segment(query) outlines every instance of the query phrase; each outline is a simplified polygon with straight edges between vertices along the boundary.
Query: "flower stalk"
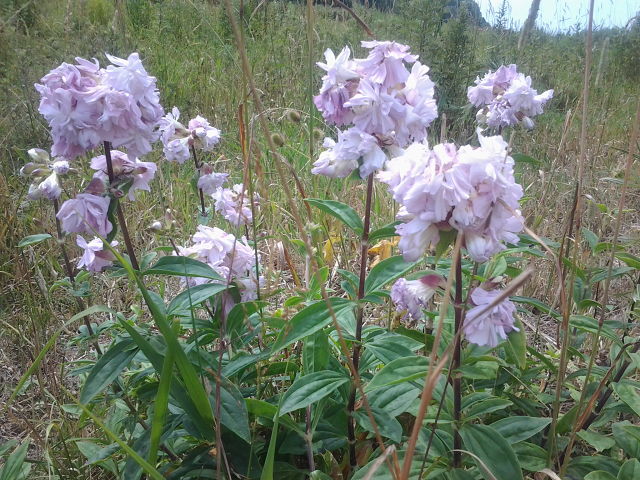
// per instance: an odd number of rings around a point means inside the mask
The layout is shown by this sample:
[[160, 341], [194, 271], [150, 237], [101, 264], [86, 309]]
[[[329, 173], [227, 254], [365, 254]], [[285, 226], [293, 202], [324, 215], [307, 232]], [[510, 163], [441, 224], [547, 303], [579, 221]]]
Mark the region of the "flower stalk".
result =
[[[357, 372], [359, 368], [363, 320], [363, 309], [361, 301], [365, 295], [365, 283], [367, 268], [370, 222], [373, 191], [373, 175], [368, 175], [365, 207], [365, 211], [363, 231], [361, 238], [361, 253], [359, 283], [357, 296], [358, 304], [356, 316], [356, 341], [353, 348], [352, 360], [355, 371]], [[348, 404], [348, 413], [349, 417], [348, 430], [348, 438], [350, 453], [350, 464], [352, 468], [357, 466], [355, 443], [355, 420], [354, 416], [356, 389], [352, 388]]]
[[454, 433], [453, 468], [461, 468], [462, 440], [459, 434], [459, 430], [461, 417], [461, 378], [458, 370], [460, 366], [461, 356], [461, 332], [463, 320], [464, 308], [462, 297], [463, 284], [462, 283], [461, 253], [458, 249], [455, 271], [455, 291], [454, 304], [455, 326], [455, 342], [451, 367], [452, 375], [451, 373], [454, 399]]
[[[122, 232], [128, 254], [132, 267], [136, 270], [140, 269], [133, 247], [122, 208], [118, 200], [115, 200], [118, 202], [116, 206], [116, 211], [118, 222]], [[111, 143], [105, 140], [104, 145], [105, 156], [108, 176], [110, 185], [114, 182], [114, 173], [111, 155]]]
[[[202, 188], [198, 187], [200, 203], [201, 207], [201, 213], [203, 217], [206, 217], [206, 209], [204, 197], [204, 193]], [[196, 170], [200, 175], [200, 170], [201, 166], [198, 160], [195, 148], [192, 144], [189, 150], [191, 150], [191, 154], [193, 158]]]

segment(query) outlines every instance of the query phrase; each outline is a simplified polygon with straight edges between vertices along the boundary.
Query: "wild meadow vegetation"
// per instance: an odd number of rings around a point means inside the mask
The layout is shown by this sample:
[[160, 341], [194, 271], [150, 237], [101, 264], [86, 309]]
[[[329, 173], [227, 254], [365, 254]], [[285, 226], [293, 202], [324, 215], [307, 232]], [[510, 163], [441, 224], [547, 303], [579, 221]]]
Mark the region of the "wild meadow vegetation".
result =
[[640, 21], [628, 28], [592, 31], [584, 24], [560, 35], [530, 30], [522, 41], [505, 14], [487, 27], [464, 2], [402, 0], [372, 8], [278, 1], [126, 0], [70, 0], [63, 2], [0, 0], [0, 479], [381, 479], [496, 480], [539, 479], [632, 480], [640, 478], [640, 330], [638, 326], [640, 268], [638, 146], [640, 119]]

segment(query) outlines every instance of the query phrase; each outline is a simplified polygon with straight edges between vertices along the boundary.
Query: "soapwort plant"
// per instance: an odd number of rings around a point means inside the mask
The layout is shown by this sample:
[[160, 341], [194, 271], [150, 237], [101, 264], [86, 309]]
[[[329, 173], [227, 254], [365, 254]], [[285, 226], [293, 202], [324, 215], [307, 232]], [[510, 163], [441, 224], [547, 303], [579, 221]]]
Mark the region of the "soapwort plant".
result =
[[[286, 188], [290, 166], [277, 151], [251, 71], [237, 23], [230, 13], [230, 23], [238, 47], [245, 86], [300, 237], [286, 244], [299, 247], [312, 275], [296, 290], [269, 288], [270, 276], [282, 277], [288, 272], [266, 270], [256, 225], [261, 215], [251, 173], [232, 185], [233, 173], [203, 159], [220, 143], [221, 132], [200, 115], [183, 124], [177, 107], [165, 115], [156, 79], [148, 74], [136, 52], [125, 60], [108, 55], [108, 67], [81, 58], [52, 70], [35, 86], [41, 97], [40, 111], [51, 128], [52, 152], [33, 148], [21, 173], [30, 179], [29, 200], [51, 202], [70, 295], [76, 297], [79, 311], [56, 332], [24, 376], [5, 409], [67, 327], [82, 319], [95, 350], [95, 360], [72, 371], [82, 382], [78, 393], [65, 388], [66, 408], [93, 437], [67, 439], [87, 458], [87, 464], [118, 478], [222, 478], [485, 479], [517, 480], [538, 472], [551, 477], [632, 479], [638, 471], [640, 396], [633, 376], [638, 364], [635, 299], [624, 321], [611, 320], [610, 280], [632, 276], [636, 291], [640, 261], [619, 241], [620, 226], [638, 135], [640, 109], [632, 135], [613, 239], [606, 241], [587, 229], [580, 230], [600, 266], [587, 269], [561, 245], [530, 230], [522, 212], [525, 192], [518, 180], [520, 155], [513, 152], [505, 133], [524, 136], [554, 92], [538, 93], [515, 65], [501, 66], [468, 88], [469, 101], [480, 110], [475, 138], [461, 143], [437, 138], [428, 128], [437, 118], [437, 86], [429, 79], [429, 70], [407, 46], [393, 41], [363, 41], [364, 58], [355, 58], [347, 45], [337, 54], [326, 50], [321, 88], [313, 101], [330, 131], [310, 171], [350, 185], [366, 183], [363, 205], [326, 198], [302, 198], [311, 216], [306, 224], [293, 192]], [[145, 251], [129, 229], [123, 204], [134, 208], [139, 195], [154, 195], [164, 160], [183, 164], [192, 157], [197, 173], [199, 225], [187, 233], [170, 215], [152, 227], [162, 246]], [[353, 271], [324, 260], [307, 225], [320, 218], [338, 222], [341, 236], [360, 243]], [[77, 276], [108, 276], [121, 288], [133, 288], [128, 310], [119, 311], [107, 305], [86, 306]], [[548, 266], [558, 272], [559, 307], [521, 294], [534, 272]], [[561, 324], [567, 333], [546, 344], [525, 334], [534, 316]], [[397, 204], [396, 221], [385, 226], [373, 213], [374, 194], [384, 196]], [[368, 260], [371, 244], [384, 241], [399, 251], [371, 265]], [[560, 373], [556, 357], [570, 352], [588, 367]], [[49, 238], [36, 234], [20, 242], [24, 248]], [[555, 402], [547, 387], [556, 380], [560, 402]], [[282, 241], [291, 274], [297, 266]], [[583, 343], [594, 346], [588, 355], [575, 349]], [[595, 364], [602, 347], [608, 363]], [[11, 457], [24, 460], [22, 445]], [[244, 149], [246, 130], [239, 129]]]

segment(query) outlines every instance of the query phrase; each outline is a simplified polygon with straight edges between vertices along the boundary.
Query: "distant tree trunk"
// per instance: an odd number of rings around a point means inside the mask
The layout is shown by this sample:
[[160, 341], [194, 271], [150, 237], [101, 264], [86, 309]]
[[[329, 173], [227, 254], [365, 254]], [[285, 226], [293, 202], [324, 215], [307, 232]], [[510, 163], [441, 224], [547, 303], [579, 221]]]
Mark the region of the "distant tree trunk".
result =
[[522, 48], [530, 32], [533, 28], [535, 24], [540, 6], [541, 0], [533, 0], [530, 8], [528, 16], [523, 26], [519, 39], [518, 46], [518, 50]]

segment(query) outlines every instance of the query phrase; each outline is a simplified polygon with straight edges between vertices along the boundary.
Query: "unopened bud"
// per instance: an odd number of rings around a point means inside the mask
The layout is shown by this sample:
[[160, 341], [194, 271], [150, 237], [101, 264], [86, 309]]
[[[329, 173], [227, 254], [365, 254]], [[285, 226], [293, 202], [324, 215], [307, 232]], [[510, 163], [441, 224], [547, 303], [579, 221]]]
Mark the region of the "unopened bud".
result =
[[35, 161], [41, 163], [45, 163], [49, 161], [50, 157], [48, 152], [42, 149], [37, 148], [33, 148], [29, 150], [28, 151], [28, 155]]
[[292, 122], [295, 123], [299, 123], [301, 120], [301, 116], [299, 112], [295, 110], [287, 110], [286, 115], [287, 119]]
[[524, 128], [528, 130], [532, 130], [534, 128], [535, 124], [532, 119], [526, 116], [522, 119], [522, 124]]
[[285, 143], [285, 141], [281, 134], [275, 133], [271, 135], [271, 139], [274, 144], [278, 147], [282, 147]]
[[156, 220], [157, 221], [152, 222], [149, 227], [150, 230], [157, 232], [161, 231], [163, 226], [161, 222]]
[[316, 141], [323, 139], [325, 134], [324, 131], [318, 128], [314, 128], [313, 131], [313, 139]]

